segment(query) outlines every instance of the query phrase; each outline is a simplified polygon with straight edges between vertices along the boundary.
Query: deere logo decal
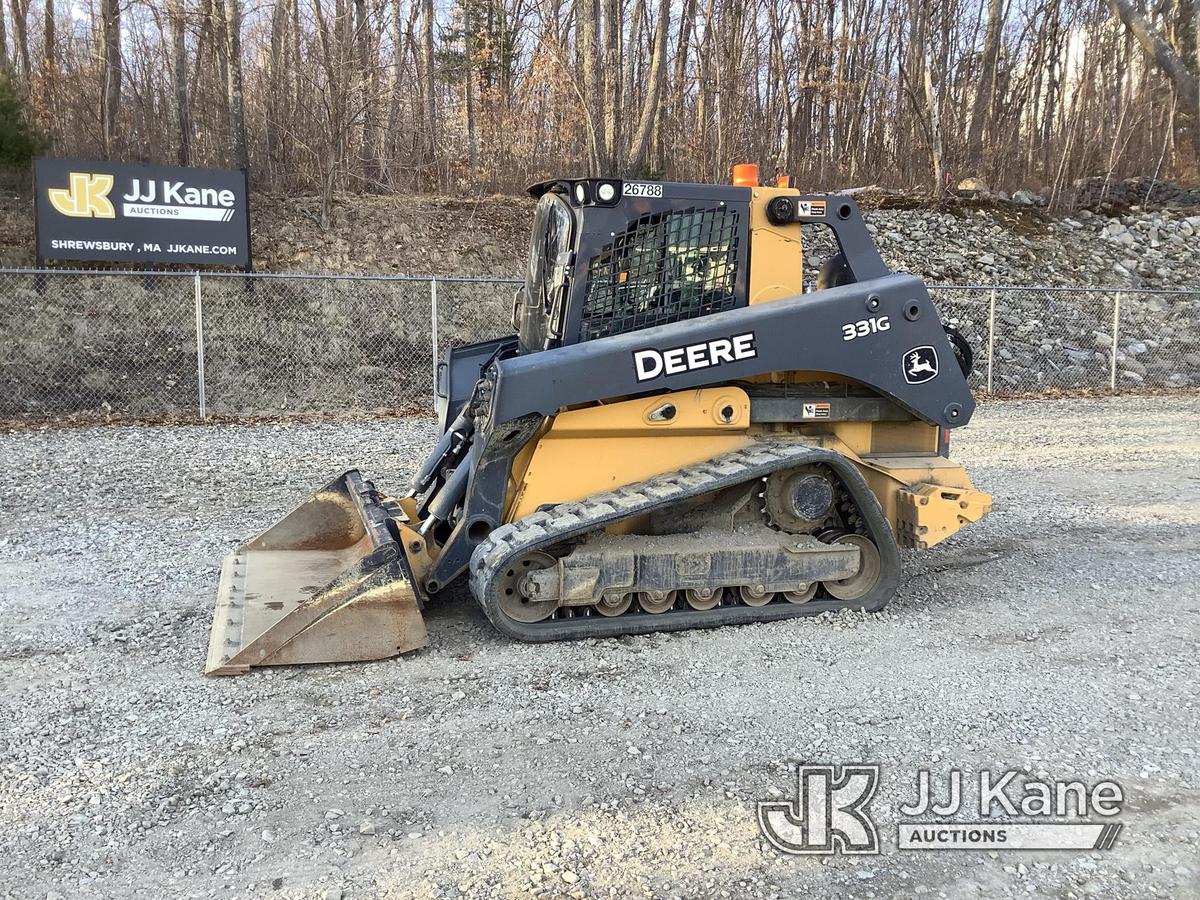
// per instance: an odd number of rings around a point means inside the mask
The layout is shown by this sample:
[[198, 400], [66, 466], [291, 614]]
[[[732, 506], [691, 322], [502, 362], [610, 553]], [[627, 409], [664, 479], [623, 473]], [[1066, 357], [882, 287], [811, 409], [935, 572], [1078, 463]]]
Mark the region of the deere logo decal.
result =
[[113, 186], [114, 180], [113, 175], [70, 172], [69, 178], [69, 188], [50, 188], [47, 192], [49, 201], [59, 213], [71, 217], [115, 218], [114, 206], [106, 197]]

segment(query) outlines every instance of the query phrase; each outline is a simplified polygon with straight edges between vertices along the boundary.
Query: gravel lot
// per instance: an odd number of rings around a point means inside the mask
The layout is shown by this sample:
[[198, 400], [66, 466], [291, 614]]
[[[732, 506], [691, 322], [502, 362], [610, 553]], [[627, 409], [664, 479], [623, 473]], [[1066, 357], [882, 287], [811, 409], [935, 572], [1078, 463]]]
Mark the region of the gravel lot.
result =
[[[884, 614], [539, 647], [516, 645], [494, 633], [466, 597], [431, 609], [429, 649], [384, 663], [269, 671], [221, 681], [200, 676], [220, 557], [340, 469], [359, 463], [382, 487], [399, 487], [434, 437], [427, 420], [216, 427], [120, 427], [0, 434], [0, 716], [0, 897], [302, 897], [611, 896], [1084, 897], [1200, 897], [1200, 784], [1195, 773], [1200, 730], [1196, 644], [1200, 626], [1200, 396], [986, 403], [953, 450], [997, 503], [992, 516], [925, 555], [908, 555], [902, 592]], [[1118, 780], [1127, 792], [1121, 839], [1110, 853], [897, 852], [893, 826], [921, 768], [1019, 769], [1049, 777]], [[783, 857], [766, 848], [755, 828], [754, 800], [795, 790], [789, 762], [880, 762], [882, 786], [872, 806], [886, 841], [882, 858]]]

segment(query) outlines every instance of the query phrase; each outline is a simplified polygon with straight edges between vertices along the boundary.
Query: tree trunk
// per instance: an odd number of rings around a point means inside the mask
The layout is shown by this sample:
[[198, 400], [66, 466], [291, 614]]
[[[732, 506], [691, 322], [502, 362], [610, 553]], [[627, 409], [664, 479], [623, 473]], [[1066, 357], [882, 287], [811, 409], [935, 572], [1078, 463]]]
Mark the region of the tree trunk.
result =
[[474, 33], [469, 0], [462, 3], [464, 55], [464, 86], [468, 148], [469, 177], [474, 180], [478, 167], [478, 148], [476, 131], [474, 83], [475, 77], [474, 52]]
[[649, 77], [631, 150], [625, 167], [627, 174], [636, 175], [644, 163], [652, 131], [658, 120], [659, 98], [662, 88], [666, 63], [666, 49], [669, 25], [670, 0], [659, 0], [659, 5]]
[[979, 83], [973, 106], [967, 141], [966, 166], [970, 175], [976, 175], [982, 161], [984, 124], [992, 107], [996, 67], [1003, 23], [1004, 0], [989, 0], [988, 17], [983, 50]]
[[1189, 70], [1186, 63], [1133, 5], [1131, 0], [1107, 0], [1110, 7], [1134, 36], [1147, 54], [1171, 81], [1180, 99], [1181, 105], [1194, 116], [1200, 115], [1200, 78]]
[[[13, 20], [13, 36], [15, 45], [14, 52], [17, 65], [17, 72], [23, 77], [28, 79], [31, 70], [28, 31], [29, 0], [11, 0], [11, 8]], [[104, 0], [107, 9], [108, 0]]]
[[621, 0], [602, 0], [602, 15], [598, 20], [598, 26], [603, 36], [604, 62], [602, 67], [603, 89], [603, 100], [600, 107], [603, 113], [606, 155], [601, 161], [602, 174], [611, 174], [619, 149], [619, 127], [622, 73], [620, 44], [623, 23], [620, 13]]
[[42, 86], [43, 115], [53, 136], [55, 130], [52, 116], [55, 109], [55, 95], [58, 67], [56, 29], [54, 0], [44, 0], [44, 36]]
[[291, 24], [291, 38], [289, 47], [290, 57], [287, 64], [291, 78], [289, 86], [288, 103], [289, 124], [295, 123], [305, 108], [305, 84], [302, 79], [300, 69], [300, 61], [304, 51], [303, 35], [300, 17], [299, 0], [290, 0]]
[[183, 0], [171, 0], [169, 8], [169, 16], [173, 50], [172, 69], [178, 143], [177, 148], [177, 160], [180, 165], [187, 166], [191, 161], [191, 130], [189, 114], [185, 28]]
[[434, 175], [433, 186], [437, 187], [439, 183], [437, 157], [441, 149], [439, 134], [440, 130], [437, 110], [436, 81], [434, 66], [434, 38], [435, 16], [433, 0], [424, 0], [422, 16], [422, 54], [424, 85], [424, 115], [426, 134], [426, 145], [429, 150], [430, 168]]
[[930, 61], [926, 58], [924, 69], [924, 86], [929, 119], [931, 157], [934, 180], [934, 197], [940, 197], [943, 189], [943, 166], [942, 157], [943, 153], [941, 132], [937, 98], [934, 93]]
[[[912, 97], [914, 115], [905, 117], [905, 134], [901, 144], [915, 146], [922, 131], [932, 146], [931, 137], [928, 133], [927, 124], [928, 118], [923, 109], [919, 99], [919, 94], [923, 89], [925, 71], [927, 67], [926, 51], [928, 40], [930, 9], [929, 0], [916, 0], [915, 20], [911, 22], [908, 45], [905, 50], [908, 60], [907, 69]], [[906, 174], [913, 184], [917, 176], [917, 172], [910, 169]]]
[[[1196, 72], [1189, 71], [1187, 62], [1142, 15], [1129, 0], [1108, 0], [1109, 5], [1145, 51], [1175, 87], [1175, 94], [1186, 115], [1180, 117], [1190, 121], [1193, 167], [1200, 162], [1200, 67], [1200, 59], [1196, 59]], [[1200, 36], [1200, 6], [1196, 6], [1195, 25]], [[1200, 50], [1195, 53], [1200, 58]], [[1195, 41], [1200, 47], [1200, 40]]]
[[122, 56], [119, 0], [102, 0], [102, 43], [103, 47], [102, 108], [102, 138], [105, 156], [110, 156], [114, 150], [122, 85]]
[[228, 84], [227, 90], [229, 113], [229, 127], [232, 153], [235, 165], [240, 168], [248, 168], [249, 164], [246, 138], [243, 87], [243, 74], [241, 45], [242, 13], [240, 0], [226, 0], [226, 22], [227, 40], [226, 44]]
[[1051, 139], [1058, 110], [1060, 89], [1062, 80], [1061, 63], [1062, 59], [1061, 34], [1059, 14], [1061, 8], [1056, 4], [1051, 4], [1049, 8], [1050, 24], [1048, 42], [1045, 97], [1046, 97], [1041, 130], [1039, 134], [1042, 154], [1042, 165], [1043, 173], [1047, 174], [1052, 171], [1051, 148]]
[[[613, 11], [615, 54], [614, 66], [616, 81], [610, 96], [609, 111], [610, 123], [608, 141], [611, 157], [609, 169], [615, 173], [627, 160], [627, 152], [631, 147], [626, 120], [632, 116], [639, 94], [646, 85], [638, 79], [644, 74], [639, 71], [641, 42], [643, 31], [647, 33], [647, 43], [652, 39], [647, 23], [646, 0], [629, 0], [629, 6], [622, 10], [623, 0], [610, 0]], [[627, 40], [622, 21], [627, 18], [629, 22]]]
[[383, 158], [380, 171], [394, 184], [394, 178], [390, 178], [389, 166], [396, 154], [397, 141], [400, 117], [402, 78], [407, 47], [406, 34], [402, 17], [401, 0], [393, 0], [391, 6], [390, 27], [393, 57], [392, 76], [390, 88], [388, 112], [384, 129]]
[[6, 66], [9, 60], [8, 43], [8, 37], [5, 19], [3, 12], [3, 7], [0, 3], [0, 67]]
[[589, 140], [589, 174], [595, 176], [604, 174], [608, 157], [605, 128], [606, 117], [603, 105], [604, 96], [601, 69], [599, 25], [599, 0], [577, 0], [576, 13], [578, 20], [578, 41], [583, 77], [584, 116]]
[[225, 0], [205, 0], [213, 37], [213, 54], [217, 64], [218, 82], [216, 93], [220, 103], [224, 129], [227, 133], [230, 115], [229, 92], [228, 88], [230, 81], [228, 44], [229, 40]]
[[[695, 23], [697, 8], [697, 0], [684, 0], [679, 27], [679, 31], [673, 69], [673, 75], [668, 100], [670, 131], [679, 134], [685, 126], [684, 120], [687, 92], [687, 73], [690, 42]], [[665, 160], [664, 169], [673, 170], [681, 162], [677, 159]]]
[[285, 142], [283, 138], [284, 111], [287, 104], [287, 50], [289, 19], [289, 0], [277, 0], [272, 11], [269, 54], [270, 78], [265, 91], [265, 122], [267, 149], [267, 166], [273, 181], [275, 172], [284, 168]]
[[[318, 151], [318, 174], [320, 189], [320, 205], [319, 224], [325, 230], [331, 226], [332, 210], [341, 160], [342, 118], [345, 114], [343, 98], [337, 77], [340, 55], [341, 42], [336, 42], [331, 38], [320, 0], [312, 0], [321, 61], [324, 71], [328, 95], [325, 99], [323, 120]], [[334, 28], [340, 31], [343, 15], [339, 1], [335, 13]]]
[[382, 178], [379, 162], [377, 135], [379, 121], [377, 83], [372, 57], [373, 49], [366, 0], [355, 0], [355, 43], [357, 58], [358, 105], [362, 110], [363, 123], [360, 155], [361, 173], [368, 189], [377, 190]]

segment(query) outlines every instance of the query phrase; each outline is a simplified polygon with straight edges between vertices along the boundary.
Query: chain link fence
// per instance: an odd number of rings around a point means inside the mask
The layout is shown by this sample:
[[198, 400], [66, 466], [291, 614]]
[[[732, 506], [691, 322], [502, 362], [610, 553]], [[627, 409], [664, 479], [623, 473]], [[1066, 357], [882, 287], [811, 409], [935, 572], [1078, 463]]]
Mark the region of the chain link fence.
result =
[[[0, 420], [110, 419], [227, 416], [339, 414], [383, 410], [422, 412], [431, 409], [434, 361], [446, 348], [511, 332], [510, 314], [516, 279], [4, 270], [0, 271]], [[941, 315], [964, 334], [974, 352], [973, 390], [996, 395], [1084, 389], [1111, 391], [1200, 387], [1200, 291], [1167, 291], [976, 286], [931, 288]]]
[[980, 393], [1000, 395], [1083, 389], [1106, 391], [1200, 388], [1200, 291], [1123, 290], [1008, 286], [1004, 287], [935, 287], [930, 291], [942, 317], [964, 334], [976, 355], [970, 386]]
[[425, 408], [431, 395], [431, 347], [432, 311], [429, 282], [364, 278], [201, 276], [195, 279], [197, 319], [202, 329], [205, 415], [316, 414], [389, 408], [410, 409]]
[[194, 277], [160, 276], [2, 272], [0, 282], [0, 419], [54, 419], [79, 414], [135, 416], [194, 413], [198, 410], [199, 390], [197, 359], [200, 352], [195, 319]]

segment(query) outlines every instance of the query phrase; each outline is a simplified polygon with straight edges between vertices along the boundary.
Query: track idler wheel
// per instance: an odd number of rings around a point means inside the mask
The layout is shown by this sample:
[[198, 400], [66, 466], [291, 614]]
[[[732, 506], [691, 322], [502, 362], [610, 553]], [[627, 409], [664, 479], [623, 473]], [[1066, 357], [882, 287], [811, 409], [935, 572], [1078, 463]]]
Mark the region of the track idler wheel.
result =
[[835, 599], [845, 601], [855, 601], [867, 595], [876, 587], [881, 575], [881, 564], [879, 552], [875, 544], [867, 537], [857, 534], [846, 534], [837, 538], [833, 543], [857, 546], [860, 552], [860, 563], [858, 572], [849, 578], [824, 583], [825, 590]]
[[557, 600], [540, 600], [532, 599], [524, 593], [522, 583], [527, 573], [557, 565], [557, 559], [548, 553], [540, 551], [533, 551], [511, 565], [503, 572], [498, 580], [498, 605], [506, 616], [515, 621], [526, 624], [539, 622], [551, 616], [559, 605]]

